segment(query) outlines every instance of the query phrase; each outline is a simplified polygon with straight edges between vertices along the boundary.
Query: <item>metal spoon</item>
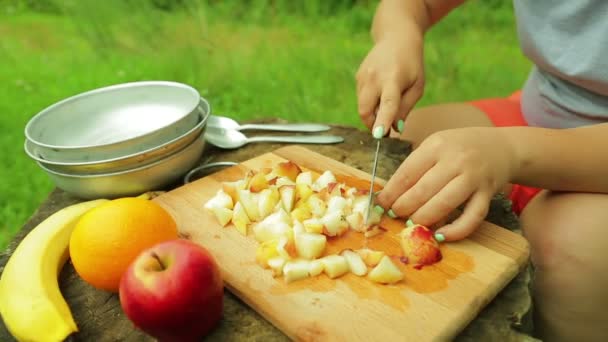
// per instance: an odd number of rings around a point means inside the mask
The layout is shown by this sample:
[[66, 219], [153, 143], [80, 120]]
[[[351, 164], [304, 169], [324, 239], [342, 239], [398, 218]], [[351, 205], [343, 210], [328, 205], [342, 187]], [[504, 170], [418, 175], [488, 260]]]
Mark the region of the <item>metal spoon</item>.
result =
[[344, 142], [343, 138], [339, 136], [329, 135], [288, 136], [267, 136], [247, 137], [242, 133], [236, 130], [228, 130], [211, 127], [207, 127], [205, 134], [205, 139], [211, 144], [224, 149], [233, 149], [241, 147], [249, 143], [260, 142], [282, 142], [308, 144], [330, 144]]
[[207, 122], [207, 126], [241, 131], [246, 130], [263, 130], [276, 131], [299, 132], [320, 132], [329, 130], [331, 127], [327, 125], [308, 123], [278, 124], [240, 124], [236, 121], [230, 118], [221, 116], [210, 115]]

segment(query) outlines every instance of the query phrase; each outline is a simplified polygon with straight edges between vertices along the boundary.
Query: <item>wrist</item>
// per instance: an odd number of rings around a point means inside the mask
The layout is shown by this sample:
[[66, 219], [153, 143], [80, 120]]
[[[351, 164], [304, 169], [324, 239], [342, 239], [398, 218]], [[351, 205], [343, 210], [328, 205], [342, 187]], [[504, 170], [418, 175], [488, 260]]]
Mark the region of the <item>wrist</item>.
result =
[[507, 162], [508, 182], [513, 183], [518, 183], [521, 178], [521, 170], [524, 169], [529, 157], [526, 151], [529, 151], [522, 146], [522, 141], [526, 140], [520, 134], [521, 129], [518, 127], [499, 127], [495, 129], [500, 133], [498, 135], [502, 141], [501, 147], [503, 146], [502, 151], [504, 152], [504, 156]]

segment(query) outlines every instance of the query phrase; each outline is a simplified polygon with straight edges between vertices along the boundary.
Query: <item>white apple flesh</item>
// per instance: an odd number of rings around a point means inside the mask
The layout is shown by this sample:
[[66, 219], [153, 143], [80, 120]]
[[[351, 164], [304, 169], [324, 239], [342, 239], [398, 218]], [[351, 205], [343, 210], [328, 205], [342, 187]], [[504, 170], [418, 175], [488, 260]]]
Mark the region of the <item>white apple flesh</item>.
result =
[[393, 263], [389, 257], [385, 255], [375, 267], [370, 271], [368, 275], [369, 279], [375, 282], [385, 284], [392, 284], [398, 282], [402, 280], [404, 276], [400, 269]]
[[339, 277], [349, 272], [349, 266], [347, 261], [345, 257], [340, 255], [329, 255], [317, 260], [320, 260], [323, 264], [324, 271], [327, 276], [332, 279]]
[[350, 272], [358, 276], [363, 276], [368, 272], [367, 267], [360, 255], [355, 252], [351, 250], [344, 250], [341, 254], [344, 256], [349, 266]]

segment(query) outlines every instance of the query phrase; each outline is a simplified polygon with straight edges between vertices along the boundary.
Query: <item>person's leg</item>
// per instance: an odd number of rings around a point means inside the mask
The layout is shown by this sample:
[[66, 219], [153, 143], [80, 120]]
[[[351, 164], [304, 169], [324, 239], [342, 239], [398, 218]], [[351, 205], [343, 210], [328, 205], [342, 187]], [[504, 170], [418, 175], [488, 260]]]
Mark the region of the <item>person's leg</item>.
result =
[[608, 240], [605, 235], [608, 224], [608, 194], [553, 193], [542, 190], [526, 207], [521, 214], [520, 219], [524, 233], [531, 245], [531, 259], [536, 271], [533, 283], [535, 312], [535, 326], [540, 338], [546, 341], [608, 341]]

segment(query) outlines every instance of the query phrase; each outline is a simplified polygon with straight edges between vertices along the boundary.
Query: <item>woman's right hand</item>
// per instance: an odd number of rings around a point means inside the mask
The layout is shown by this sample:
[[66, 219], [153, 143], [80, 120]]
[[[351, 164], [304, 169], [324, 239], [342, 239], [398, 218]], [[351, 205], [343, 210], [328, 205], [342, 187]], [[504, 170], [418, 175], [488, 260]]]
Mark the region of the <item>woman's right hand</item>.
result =
[[423, 46], [422, 35], [410, 34], [403, 34], [396, 36], [386, 35], [376, 43], [361, 64], [356, 76], [357, 82], [358, 112], [363, 122], [372, 132], [375, 138], [380, 138], [389, 134], [391, 127], [400, 133], [403, 131], [404, 121], [407, 115], [421, 97], [424, 89]]

